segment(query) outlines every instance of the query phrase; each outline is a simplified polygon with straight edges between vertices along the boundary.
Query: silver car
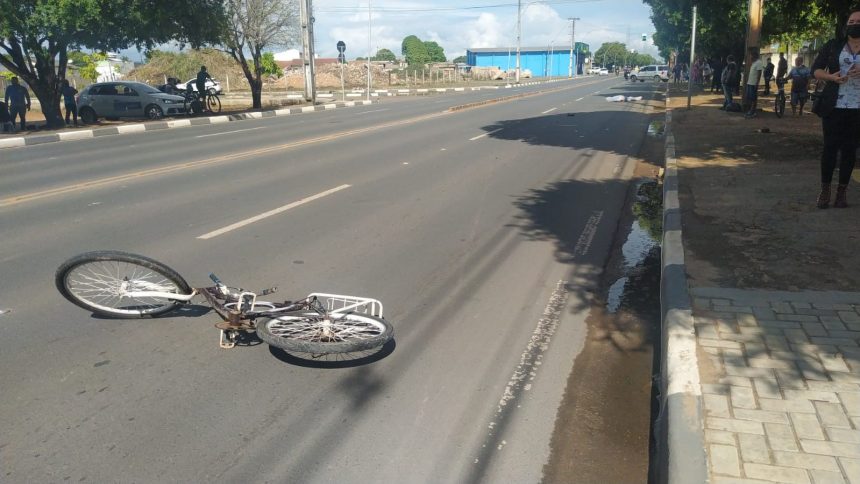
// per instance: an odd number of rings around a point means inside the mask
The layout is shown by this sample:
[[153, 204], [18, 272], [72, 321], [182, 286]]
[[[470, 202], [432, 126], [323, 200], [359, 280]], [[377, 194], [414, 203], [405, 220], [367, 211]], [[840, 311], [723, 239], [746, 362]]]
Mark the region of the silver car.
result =
[[92, 84], [83, 89], [80, 93], [77, 100], [79, 115], [84, 123], [94, 123], [101, 117], [112, 119], [127, 117], [133, 117], [154, 119], [181, 114], [185, 112], [183, 97], [164, 93], [151, 86], [139, 82], [123, 81], [115, 81]]

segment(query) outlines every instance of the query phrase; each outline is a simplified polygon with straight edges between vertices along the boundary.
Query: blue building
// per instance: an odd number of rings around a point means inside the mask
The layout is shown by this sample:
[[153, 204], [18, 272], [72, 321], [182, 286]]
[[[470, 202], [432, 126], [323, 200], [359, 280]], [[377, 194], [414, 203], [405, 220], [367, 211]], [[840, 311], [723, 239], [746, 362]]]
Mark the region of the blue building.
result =
[[[569, 75], [570, 53], [570, 47], [545, 47], [541, 48], [527, 47], [520, 49], [520, 70], [530, 70], [533, 77], [564, 76]], [[506, 71], [510, 71], [516, 69], [516, 47], [506, 47], [502, 48], [474, 48], [466, 50], [467, 65], [477, 67], [494, 67]], [[577, 42], [574, 49], [574, 62], [577, 74], [582, 74], [585, 55], [589, 50], [589, 45]]]

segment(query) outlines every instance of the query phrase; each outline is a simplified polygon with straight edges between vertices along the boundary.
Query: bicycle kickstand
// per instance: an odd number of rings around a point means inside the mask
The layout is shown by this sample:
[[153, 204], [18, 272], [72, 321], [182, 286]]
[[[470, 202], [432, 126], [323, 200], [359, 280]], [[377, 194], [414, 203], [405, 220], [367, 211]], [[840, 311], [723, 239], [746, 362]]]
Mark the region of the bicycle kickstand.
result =
[[221, 329], [220, 332], [219, 346], [223, 349], [231, 349], [235, 347], [236, 343], [237, 332], [228, 330]]

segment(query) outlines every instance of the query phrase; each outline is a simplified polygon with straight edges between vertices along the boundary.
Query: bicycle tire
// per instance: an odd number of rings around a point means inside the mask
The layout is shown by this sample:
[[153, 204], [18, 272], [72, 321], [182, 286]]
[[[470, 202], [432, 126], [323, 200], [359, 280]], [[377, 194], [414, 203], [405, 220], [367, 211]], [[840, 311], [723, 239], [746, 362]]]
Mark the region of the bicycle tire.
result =
[[346, 353], [371, 350], [382, 347], [393, 337], [393, 327], [385, 319], [360, 313], [350, 313], [331, 317], [331, 323], [327, 330], [334, 332], [327, 335], [323, 317], [319, 313], [311, 311], [298, 311], [270, 318], [263, 318], [255, 323], [257, 336], [270, 345], [287, 351], [316, 354], [329, 354]]
[[67, 300], [78, 306], [103, 316], [122, 319], [133, 319], [157, 316], [171, 311], [184, 302], [163, 298], [132, 299], [118, 295], [118, 284], [125, 282], [131, 285], [145, 283], [147, 289], [153, 289], [153, 284], [159, 292], [174, 292], [178, 294], [190, 294], [192, 290], [185, 280], [175, 271], [161, 262], [140, 255], [117, 251], [94, 251], [78, 255], [62, 263], [56, 272], [55, 283], [58, 290]]
[[221, 113], [221, 103], [220, 99], [217, 95], [209, 93], [206, 97], [206, 106], [207, 110], [213, 113]]
[[785, 109], [785, 105], [786, 99], [784, 94], [778, 94], [775, 100], [775, 113], [779, 118], [783, 117]]

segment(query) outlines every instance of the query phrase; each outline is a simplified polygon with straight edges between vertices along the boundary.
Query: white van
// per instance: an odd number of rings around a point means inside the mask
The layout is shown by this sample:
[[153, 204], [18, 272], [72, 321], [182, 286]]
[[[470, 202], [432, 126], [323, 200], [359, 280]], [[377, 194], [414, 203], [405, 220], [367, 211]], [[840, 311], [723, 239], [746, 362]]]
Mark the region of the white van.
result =
[[669, 78], [668, 66], [664, 65], [648, 65], [640, 68], [637, 72], [629, 74], [631, 79], [633, 81], [639, 80], [641, 83], [650, 78], [656, 81], [662, 81], [667, 82]]

